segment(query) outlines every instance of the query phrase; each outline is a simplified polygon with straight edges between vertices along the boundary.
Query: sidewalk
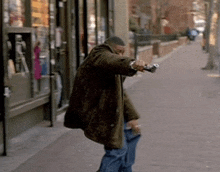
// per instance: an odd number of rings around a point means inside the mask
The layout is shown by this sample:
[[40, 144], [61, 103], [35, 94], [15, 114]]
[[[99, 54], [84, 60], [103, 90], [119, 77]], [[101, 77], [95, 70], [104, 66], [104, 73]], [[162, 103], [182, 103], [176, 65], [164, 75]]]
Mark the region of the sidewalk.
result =
[[[220, 144], [219, 129], [220, 131], [219, 115], [220, 111], [219, 104], [220, 99], [219, 78], [207, 77], [208, 74], [216, 73], [216, 71], [203, 71], [199, 69], [205, 66], [207, 59], [207, 54], [202, 52], [199, 41], [178, 48], [165, 57], [154, 59], [154, 63], [159, 63], [160, 67], [157, 72], [153, 74], [145, 72], [126, 80], [125, 87], [141, 117], [140, 122], [142, 126], [142, 138], [138, 146], [136, 163], [133, 168], [135, 172], [208, 172], [206, 171], [217, 172], [220, 170], [220, 166], [219, 162], [220, 158]], [[60, 115], [54, 128], [45, 127], [46, 124], [39, 125], [11, 140], [11, 147], [8, 157], [0, 157], [0, 172], [70, 172], [94, 172], [98, 169], [102, 156], [104, 153], [103, 146], [95, 143], [85, 138], [81, 130], [70, 130], [63, 127], [62, 123], [64, 115]]]

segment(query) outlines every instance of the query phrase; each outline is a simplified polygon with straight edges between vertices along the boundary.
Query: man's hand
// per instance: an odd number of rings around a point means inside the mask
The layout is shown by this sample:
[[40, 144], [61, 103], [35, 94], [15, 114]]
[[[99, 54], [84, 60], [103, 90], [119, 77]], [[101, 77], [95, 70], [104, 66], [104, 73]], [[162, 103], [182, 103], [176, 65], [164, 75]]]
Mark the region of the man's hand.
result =
[[127, 125], [132, 128], [132, 129], [135, 133], [136, 134], [141, 134], [140, 125], [138, 124], [138, 120], [132, 120], [128, 122]]
[[148, 65], [142, 60], [136, 60], [135, 62], [134, 60], [134, 64], [133, 62], [131, 67], [136, 70], [143, 72], [144, 71], [144, 67]]

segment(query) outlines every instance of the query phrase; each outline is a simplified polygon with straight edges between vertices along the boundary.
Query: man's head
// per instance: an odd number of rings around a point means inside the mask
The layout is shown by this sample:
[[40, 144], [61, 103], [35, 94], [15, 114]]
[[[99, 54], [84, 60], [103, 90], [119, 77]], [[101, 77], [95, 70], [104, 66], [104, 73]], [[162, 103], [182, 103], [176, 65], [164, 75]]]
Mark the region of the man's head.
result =
[[111, 46], [114, 50], [116, 54], [123, 56], [123, 55], [125, 51], [125, 45], [124, 41], [120, 38], [116, 36], [111, 36], [113, 37], [109, 37], [104, 43], [105, 43]]

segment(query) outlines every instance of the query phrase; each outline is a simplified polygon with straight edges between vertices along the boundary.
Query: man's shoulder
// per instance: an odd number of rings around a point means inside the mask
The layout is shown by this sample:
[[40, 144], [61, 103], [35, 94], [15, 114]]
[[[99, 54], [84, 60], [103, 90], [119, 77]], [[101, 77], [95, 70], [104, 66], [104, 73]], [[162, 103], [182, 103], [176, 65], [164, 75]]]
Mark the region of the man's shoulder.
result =
[[113, 51], [109, 45], [105, 44], [102, 44], [95, 46], [90, 52], [88, 56], [86, 57], [84, 62], [87, 63], [88, 63], [95, 58], [100, 55], [106, 55], [108, 52], [113, 53]]
[[112, 52], [112, 51], [111, 47], [107, 44], [100, 44], [96, 46], [91, 50], [91, 51], [87, 57], [86, 57], [84, 61], [80, 66], [78, 69], [78, 71], [86, 68], [91, 64], [95, 62], [94, 61], [98, 56], [100, 59], [100, 55], [104, 56], [108, 53], [106, 52]]
[[100, 44], [94, 47], [93, 50], [95, 50], [98, 51], [96, 50], [100, 51], [101, 50], [112, 51], [112, 49], [108, 44], [102, 43], [104, 44]]

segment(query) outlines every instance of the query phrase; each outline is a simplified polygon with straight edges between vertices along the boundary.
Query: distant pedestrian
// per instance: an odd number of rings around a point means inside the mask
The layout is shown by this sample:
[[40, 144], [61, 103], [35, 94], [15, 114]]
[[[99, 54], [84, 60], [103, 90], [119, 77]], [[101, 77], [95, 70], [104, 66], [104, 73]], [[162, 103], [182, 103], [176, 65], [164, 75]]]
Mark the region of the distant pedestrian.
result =
[[192, 29], [191, 32], [191, 40], [194, 41], [195, 41], [196, 38], [198, 34], [198, 31], [194, 29]]
[[104, 44], [99, 45], [93, 48], [88, 56], [83, 63], [78, 69], [75, 78], [72, 93], [67, 111], [65, 115], [64, 126], [71, 128], [79, 128], [83, 130], [86, 137], [96, 142], [104, 145], [105, 152], [99, 170], [101, 172], [131, 172], [135, 159], [136, 146], [140, 138], [140, 128], [138, 121], [139, 116], [128, 96], [123, 89], [123, 76], [133, 76], [138, 71], [143, 71], [145, 65], [146, 65], [144, 61], [132, 59], [123, 55], [125, 50], [125, 44], [119, 37], [113, 36], [106, 40]]
[[34, 75], [35, 81], [33, 82], [35, 82], [37, 86], [36, 85], [35, 92], [36, 94], [40, 93], [41, 87], [41, 76], [42, 78], [41, 74], [42, 70], [40, 59], [40, 55], [41, 49], [40, 47], [41, 43], [42, 42], [38, 41], [35, 43], [34, 50], [34, 57], [35, 55], [34, 62]]
[[37, 41], [34, 47], [34, 57], [35, 55], [34, 64], [34, 69], [35, 75], [34, 75], [36, 80], [42, 79], [41, 78], [41, 71], [42, 69], [40, 63], [40, 54], [41, 50], [40, 45], [41, 44], [40, 41]]
[[191, 40], [191, 31], [189, 27], [188, 27], [186, 31], [187, 41], [188, 44], [190, 44]]

